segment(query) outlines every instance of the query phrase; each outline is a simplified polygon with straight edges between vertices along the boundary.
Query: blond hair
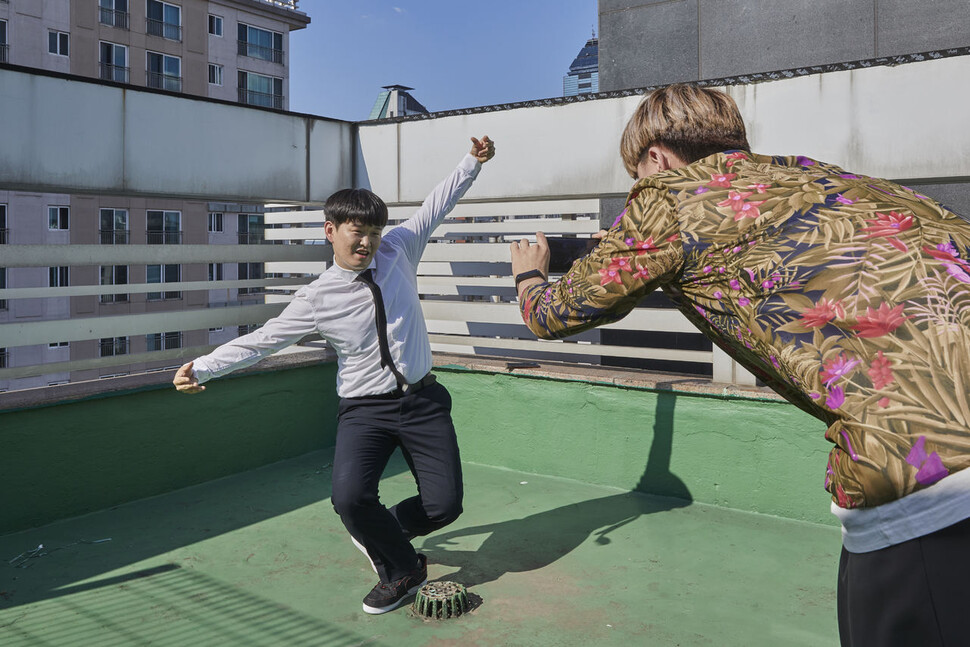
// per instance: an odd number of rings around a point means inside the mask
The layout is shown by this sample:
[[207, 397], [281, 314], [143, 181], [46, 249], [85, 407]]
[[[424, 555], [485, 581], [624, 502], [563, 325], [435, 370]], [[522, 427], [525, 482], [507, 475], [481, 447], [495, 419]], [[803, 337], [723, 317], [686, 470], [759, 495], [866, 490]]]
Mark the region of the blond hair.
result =
[[654, 91], [644, 97], [628, 122], [621, 138], [620, 151], [625, 167], [632, 177], [637, 178], [637, 167], [645, 151], [652, 145], [661, 144], [689, 164], [711, 154], [731, 149], [750, 150], [742, 117], [734, 100], [723, 92], [686, 84], [675, 84]]

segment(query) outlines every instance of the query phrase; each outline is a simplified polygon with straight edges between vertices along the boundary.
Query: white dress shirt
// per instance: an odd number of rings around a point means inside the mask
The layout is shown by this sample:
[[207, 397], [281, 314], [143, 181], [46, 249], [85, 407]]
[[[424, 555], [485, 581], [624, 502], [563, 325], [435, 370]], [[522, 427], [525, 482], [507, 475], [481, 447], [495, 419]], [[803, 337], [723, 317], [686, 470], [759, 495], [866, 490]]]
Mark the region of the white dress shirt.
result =
[[[387, 393], [398, 387], [390, 368], [382, 368], [373, 294], [365, 283], [356, 280], [358, 272], [342, 268], [335, 263], [314, 281], [300, 289], [280, 315], [267, 321], [260, 329], [231, 341], [194, 361], [194, 373], [200, 384], [257, 362], [265, 356], [286, 347], [315, 332], [325, 339], [338, 355], [337, 392], [342, 398]], [[471, 155], [466, 155], [455, 170], [435, 188], [412, 217], [386, 233], [370, 266], [383, 297], [387, 319], [388, 342], [395, 365], [409, 383], [417, 382], [432, 369], [432, 353], [418, 294], [416, 278], [417, 267], [431, 234], [470, 187], [481, 169], [481, 164]]]

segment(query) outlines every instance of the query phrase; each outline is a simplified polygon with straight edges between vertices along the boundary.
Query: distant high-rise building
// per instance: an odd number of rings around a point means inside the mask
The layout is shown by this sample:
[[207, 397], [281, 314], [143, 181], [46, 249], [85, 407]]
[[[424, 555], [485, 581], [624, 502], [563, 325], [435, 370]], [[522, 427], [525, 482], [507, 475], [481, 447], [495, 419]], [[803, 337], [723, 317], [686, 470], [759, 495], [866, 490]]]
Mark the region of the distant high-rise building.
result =
[[[138, 89], [146, 88], [279, 110], [289, 109], [290, 32], [304, 29], [311, 21], [293, 0], [0, 0], [0, 62], [80, 76]], [[2, 247], [16, 244], [149, 245], [255, 244], [263, 242], [263, 206], [178, 198], [39, 193], [0, 189], [0, 289], [96, 286], [117, 286], [117, 294], [0, 299], [0, 323], [127, 315], [263, 302], [264, 288], [208, 289], [165, 288], [167, 283], [263, 279], [263, 263], [207, 263], [6, 267]], [[247, 326], [222, 329], [170, 331], [70, 342], [54, 339], [39, 345], [0, 347], [0, 368], [49, 367], [24, 377], [0, 378], [0, 392], [153, 370], [182, 363], [175, 349], [208, 348], [243, 334]], [[125, 285], [159, 283], [158, 291], [127, 293]], [[136, 123], [125, 126], [136, 130], [158, 128], [156, 123]], [[130, 364], [116, 358], [131, 355]]]
[[376, 100], [368, 119], [372, 120], [417, 114], [427, 114], [429, 111], [408, 92], [414, 89], [401, 85], [388, 85], [383, 87]]
[[574, 96], [580, 94], [595, 93], [599, 90], [598, 69], [598, 41], [594, 32], [592, 37], [588, 40], [570, 66], [569, 73], [563, 77], [563, 96]]

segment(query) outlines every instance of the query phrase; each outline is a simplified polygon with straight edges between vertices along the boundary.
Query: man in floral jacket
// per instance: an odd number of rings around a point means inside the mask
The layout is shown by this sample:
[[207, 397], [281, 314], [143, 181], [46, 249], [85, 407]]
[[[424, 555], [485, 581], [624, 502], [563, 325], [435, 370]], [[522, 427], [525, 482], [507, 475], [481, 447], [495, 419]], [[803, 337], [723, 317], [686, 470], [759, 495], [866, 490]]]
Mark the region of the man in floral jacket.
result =
[[738, 107], [725, 93], [678, 84], [647, 95], [627, 125], [620, 148], [624, 163], [635, 180], [626, 208], [596, 247], [557, 282], [546, 282], [549, 255], [544, 236], [512, 244], [512, 258], [523, 319], [542, 338], [562, 337], [621, 319], [647, 294], [660, 286], [699, 329], [776, 391], [829, 426], [824, 436], [833, 444], [824, 481], [844, 530], [839, 577], [839, 625], [843, 645], [970, 645], [970, 469], [970, 353], [970, 223], [926, 197], [888, 181], [863, 176], [805, 157], [770, 157], [751, 153]]

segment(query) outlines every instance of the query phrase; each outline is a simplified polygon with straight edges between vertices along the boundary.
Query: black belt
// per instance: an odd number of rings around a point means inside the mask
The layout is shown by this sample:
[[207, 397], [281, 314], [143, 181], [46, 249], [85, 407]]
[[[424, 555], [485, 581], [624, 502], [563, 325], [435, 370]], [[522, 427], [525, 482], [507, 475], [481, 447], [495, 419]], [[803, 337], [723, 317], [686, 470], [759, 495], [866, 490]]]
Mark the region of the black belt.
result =
[[381, 400], [398, 399], [404, 396], [415, 393], [428, 386], [433, 385], [436, 381], [436, 376], [430, 372], [417, 382], [403, 385], [390, 392], [380, 394], [359, 396], [353, 399], [360, 399]]

